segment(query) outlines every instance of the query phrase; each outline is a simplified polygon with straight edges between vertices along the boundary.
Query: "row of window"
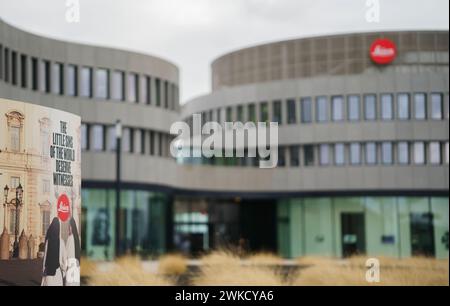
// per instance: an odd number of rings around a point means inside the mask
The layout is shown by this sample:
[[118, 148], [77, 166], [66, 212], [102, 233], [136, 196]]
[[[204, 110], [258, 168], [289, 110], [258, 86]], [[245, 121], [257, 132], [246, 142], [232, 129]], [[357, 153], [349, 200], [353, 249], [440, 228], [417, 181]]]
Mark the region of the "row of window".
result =
[[[122, 132], [121, 145], [122, 151], [127, 153], [146, 154], [154, 156], [169, 157], [170, 153], [169, 149], [170, 143], [173, 138], [170, 134], [130, 127], [124, 127]], [[106, 151], [116, 151], [116, 135], [115, 126], [96, 124], [87, 124], [83, 123], [81, 127], [81, 139], [82, 150], [87, 151], [95, 151], [99, 152]]]
[[[363, 120], [368, 121], [381, 120], [385, 121], [394, 120], [424, 120], [428, 119], [439, 120], [449, 117], [448, 98], [446, 111], [444, 103], [444, 93], [396, 93], [352, 95], [345, 96], [341, 95], [331, 96], [303, 97], [299, 99], [276, 100], [271, 103], [264, 102], [225, 108], [225, 116], [222, 112], [222, 108], [201, 113], [203, 122], [211, 121], [226, 122], [238, 121], [243, 122], [278, 122], [278, 124], [294, 124], [301, 123], [306, 124], [315, 122], [320, 123], [328, 122], [357, 121]], [[191, 117], [187, 122], [191, 124]]]
[[25, 89], [30, 88], [35, 91], [75, 97], [93, 98], [146, 104], [173, 110], [177, 108], [179, 96], [177, 85], [161, 79], [135, 73], [103, 68], [97, 68], [60, 63], [28, 56], [0, 45], [0, 80]]
[[[330, 166], [361, 165], [383, 165], [387, 166], [392, 165], [436, 165], [449, 164], [449, 142], [431, 142], [417, 141], [413, 142], [405, 141], [393, 142], [387, 141], [385, 142], [363, 142], [341, 143], [310, 145], [299, 145], [279, 147], [278, 154], [278, 166], [283, 167], [287, 166], [292, 167]], [[189, 164], [199, 164], [229, 166], [259, 166], [259, 158], [251, 157], [233, 157], [231, 158], [219, 157], [213, 158], [186, 158], [178, 160], [180, 163]]]

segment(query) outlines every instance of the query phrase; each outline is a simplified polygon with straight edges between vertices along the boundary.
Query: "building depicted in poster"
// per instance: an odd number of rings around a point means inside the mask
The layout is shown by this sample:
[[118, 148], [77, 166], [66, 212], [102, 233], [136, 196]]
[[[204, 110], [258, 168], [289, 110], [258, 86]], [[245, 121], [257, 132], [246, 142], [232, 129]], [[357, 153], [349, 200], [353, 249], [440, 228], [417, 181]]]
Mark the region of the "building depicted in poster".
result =
[[0, 281], [22, 284], [65, 285], [79, 284], [81, 193], [81, 178], [80, 117], [68, 113], [41, 106], [9, 100], [0, 99], [0, 184], [3, 195], [0, 212], [0, 224], [2, 231], [0, 239]]

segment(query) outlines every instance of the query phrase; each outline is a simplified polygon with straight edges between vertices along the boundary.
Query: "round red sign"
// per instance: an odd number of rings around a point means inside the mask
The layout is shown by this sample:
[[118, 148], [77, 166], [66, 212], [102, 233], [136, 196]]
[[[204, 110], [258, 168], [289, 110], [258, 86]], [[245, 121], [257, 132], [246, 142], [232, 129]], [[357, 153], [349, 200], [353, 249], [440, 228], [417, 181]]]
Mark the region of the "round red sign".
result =
[[57, 208], [58, 218], [62, 221], [64, 222], [68, 220], [70, 216], [70, 206], [69, 199], [66, 194], [62, 194], [58, 197], [57, 204]]
[[397, 49], [395, 43], [388, 39], [376, 39], [372, 44], [370, 50], [370, 54], [372, 61], [378, 64], [383, 65], [389, 64], [394, 61], [397, 55]]

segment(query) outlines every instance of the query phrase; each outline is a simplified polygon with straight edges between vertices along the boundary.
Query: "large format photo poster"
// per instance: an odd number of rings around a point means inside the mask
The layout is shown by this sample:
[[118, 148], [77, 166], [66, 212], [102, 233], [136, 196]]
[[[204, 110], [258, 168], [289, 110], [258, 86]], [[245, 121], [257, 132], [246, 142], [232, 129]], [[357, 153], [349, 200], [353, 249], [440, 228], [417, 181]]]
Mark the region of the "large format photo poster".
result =
[[0, 184], [2, 195], [0, 209], [0, 285], [15, 285], [71, 286], [80, 284], [80, 255], [81, 179], [80, 117], [68, 113], [36, 105], [15, 101], [0, 99]]

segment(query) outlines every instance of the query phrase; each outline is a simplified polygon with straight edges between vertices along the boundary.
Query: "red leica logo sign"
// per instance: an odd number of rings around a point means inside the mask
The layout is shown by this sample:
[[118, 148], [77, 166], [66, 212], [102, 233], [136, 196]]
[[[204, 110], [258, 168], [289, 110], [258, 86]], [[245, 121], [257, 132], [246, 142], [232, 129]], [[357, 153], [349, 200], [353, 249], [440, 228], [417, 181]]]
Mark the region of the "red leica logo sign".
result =
[[397, 55], [397, 50], [395, 44], [391, 40], [387, 39], [377, 39], [372, 43], [370, 50], [370, 54], [372, 61], [377, 64], [384, 65], [389, 64], [394, 61]]
[[70, 205], [68, 197], [64, 194], [60, 195], [57, 201], [57, 210], [58, 218], [62, 221], [64, 222], [68, 220], [70, 216]]

